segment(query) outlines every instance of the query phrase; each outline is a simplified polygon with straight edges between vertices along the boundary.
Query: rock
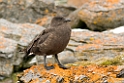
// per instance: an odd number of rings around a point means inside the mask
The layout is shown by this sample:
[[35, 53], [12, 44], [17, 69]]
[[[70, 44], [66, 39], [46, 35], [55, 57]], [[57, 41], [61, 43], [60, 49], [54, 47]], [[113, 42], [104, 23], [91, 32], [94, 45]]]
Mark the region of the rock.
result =
[[54, 6], [54, 0], [46, 0], [48, 1], [44, 0], [29, 0], [31, 1], [27, 0], [29, 1], [25, 0], [17, 1], [18, 0], [9, 1], [5, 0], [1, 0], [0, 5], [1, 12], [0, 13], [0, 17], [8, 20], [13, 22], [20, 23], [30, 22], [33, 23], [38, 19], [43, 17], [44, 16], [53, 12]]
[[[67, 5], [66, 6], [64, 5], [57, 4], [57, 1], [51, 0], [27, 0], [29, 1], [25, 0], [17, 1], [18, 0], [9, 1], [5, 0], [1, 0], [0, 3], [0, 7], [1, 11], [0, 13], [0, 17], [8, 20], [12, 22], [19, 23], [34, 23], [39, 24], [44, 26], [48, 26], [49, 22], [49, 20], [51, 20], [50, 16], [51, 17], [52, 17], [56, 15], [57, 12], [57, 15], [67, 16], [68, 15], [73, 11], [75, 10], [75, 8]], [[58, 2], [62, 3], [59, 1], [58, 1]], [[45, 21], [44, 19], [45, 17]]]
[[115, 76], [118, 78], [124, 78], [124, 69], [123, 69]]
[[4, 77], [8, 77], [13, 71], [13, 62], [12, 57], [13, 57], [15, 52], [14, 52], [16, 49], [17, 42], [13, 40], [5, 38], [1, 36], [0, 37], [0, 44], [1, 42], [0, 47], [0, 77], [1, 81]]
[[123, 51], [124, 47], [124, 38], [122, 33], [120, 34], [115, 34], [111, 32], [108, 31], [104, 32], [94, 32], [86, 30], [78, 30], [74, 29], [73, 31], [72, 29], [71, 40], [68, 45], [66, 49], [70, 50], [70, 51], [74, 52], [74, 56], [76, 56], [76, 57], [79, 61], [86, 60], [90, 61], [103, 60], [101, 59], [105, 60], [103, 58], [109, 59], [113, 59], [114, 58], [118, 56], [116, 55], [123, 55], [124, 53]]
[[[66, 17], [70, 14], [75, 10], [77, 10], [75, 8], [67, 5], [57, 5], [55, 9], [56, 12], [58, 16], [61, 16]], [[64, 11], [63, 12], [63, 10], [64, 10]]]
[[[82, 0], [77, 1], [73, 0], [69, 0], [71, 1], [68, 1], [68, 4], [76, 6], [79, 4], [82, 4], [82, 6], [80, 7], [69, 15], [68, 18], [71, 18], [72, 22], [71, 20], [71, 25], [74, 29], [75, 27], [82, 28], [87, 28], [91, 30], [96, 30], [101, 31], [113, 28], [118, 27], [122, 25], [123, 25], [123, 11], [120, 10], [124, 7], [119, 5], [122, 3], [124, 3], [123, 1], [117, 2], [117, 3], [106, 1], [105, 4], [101, 4], [104, 2], [95, 0], [90, 1], [88, 0], [80, 1]], [[117, 11], [121, 11], [119, 15], [115, 12], [119, 12]], [[117, 18], [115, 18], [111, 17], [113, 16]], [[99, 8], [94, 8], [97, 7]], [[95, 4], [96, 3], [98, 4]], [[95, 5], [92, 5], [93, 4]], [[105, 17], [106, 16], [108, 17]], [[118, 21], [119, 20], [121, 21]]]
[[79, 8], [84, 4], [90, 1], [91, 0], [68, 0], [67, 3], [69, 6], [72, 6], [76, 8]]
[[124, 1], [122, 0], [110, 1], [112, 0], [104, 0], [106, 1], [101, 0], [97, 1], [99, 0], [90, 0], [90, 1], [82, 5], [81, 9], [78, 13], [79, 18], [84, 22], [85, 22], [89, 29], [90, 28], [92, 30], [101, 31], [117, 27], [124, 25], [124, 14], [123, 16], [124, 10], [123, 11], [124, 7]]
[[22, 59], [24, 56], [24, 52], [21, 50], [24, 50], [24, 47], [28, 45], [31, 40], [44, 29], [44, 28], [35, 24], [28, 24], [30, 23], [22, 24], [15, 24], [3, 19], [0, 19], [0, 74], [1, 78], [4, 77], [9, 77], [12, 73], [13, 71], [17, 71], [16, 70], [15, 66], [21, 67], [21, 64], [23, 60]]
[[75, 75], [74, 77], [75, 77], [74, 81], [77, 82], [80, 80], [82, 82], [89, 79], [87, 76], [83, 75], [78, 75], [80, 76]]
[[78, 61], [76, 57], [75, 57], [73, 52], [69, 51], [65, 51], [61, 52], [59, 55], [58, 53], [59, 59], [63, 64], [71, 63], [75, 63], [74, 62]]
[[1, 82], [0, 83], [12, 83], [14, 82], [10, 79], [7, 79]]
[[[59, 58], [60, 59], [62, 63], [71, 63], [84, 61], [88, 61], [92, 62], [93, 61], [96, 63], [100, 62], [100, 63], [105, 59], [112, 59], [112, 61], [114, 61], [113, 58], [120, 56], [117, 60], [115, 63], [118, 64], [118, 60], [122, 65], [123, 63], [124, 59], [124, 34], [123, 32], [121, 33], [116, 34], [110, 31], [99, 32], [95, 32], [84, 29], [72, 29], [72, 31], [71, 38], [67, 47], [63, 52], [58, 55], [60, 55]], [[24, 52], [22, 51], [29, 43], [32, 39], [44, 29], [45, 29], [44, 27], [34, 24], [27, 23], [21, 24], [12, 23], [4, 19], [0, 19], [0, 79], [4, 79], [5, 77], [9, 77], [12, 73], [12, 71], [19, 71], [19, 68], [22, 68], [22, 64], [24, 55]], [[60, 79], [59, 77], [55, 77], [59, 80], [57, 81], [63, 81], [62, 78], [64, 78], [60, 76]], [[36, 58], [37, 58], [36, 56], [33, 60], [35, 61], [29, 64], [36, 63]], [[43, 61], [43, 57], [39, 58], [38, 56], [38, 58], [42, 63]], [[56, 73], [55, 72], [53, 76], [55, 76]], [[34, 78], [38, 76], [34, 75]], [[45, 79], [40, 79], [40, 81], [43, 80]], [[51, 58], [50, 60], [52, 60]], [[28, 66], [29, 68], [29, 65]], [[41, 69], [42, 71], [42, 68]]]
[[20, 44], [18, 45], [27, 46], [30, 41], [38, 34], [44, 29], [46, 28], [44, 28], [41, 26], [40, 26], [33, 24], [26, 23], [24, 24], [14, 24], [10, 22], [6, 21], [8, 20], [0, 19], [0, 29], [1, 35], [5, 37], [6, 38], [14, 40], [18, 42]]
[[70, 24], [72, 28], [79, 27], [81, 27], [83, 23], [82, 22], [78, 16], [79, 9], [77, 10], [76, 10], [73, 12], [69, 14], [68, 18], [72, 19], [71, 20]]
[[[113, 83], [111, 82], [122, 83], [124, 80], [124, 79], [118, 78], [115, 77], [116, 73], [115, 71], [118, 66], [107, 66], [109, 67], [92, 65], [86, 66], [72, 66], [68, 69], [63, 69], [59, 68], [57, 64], [54, 64], [55, 69], [49, 70], [49, 71], [45, 69], [43, 65], [35, 65], [30, 68], [25, 70], [20, 76], [18, 81], [21, 81], [18, 83], [28, 83], [30, 81], [32, 83]], [[109, 72], [109, 76], [108, 74]], [[89, 71], [90, 70], [92, 71]]]

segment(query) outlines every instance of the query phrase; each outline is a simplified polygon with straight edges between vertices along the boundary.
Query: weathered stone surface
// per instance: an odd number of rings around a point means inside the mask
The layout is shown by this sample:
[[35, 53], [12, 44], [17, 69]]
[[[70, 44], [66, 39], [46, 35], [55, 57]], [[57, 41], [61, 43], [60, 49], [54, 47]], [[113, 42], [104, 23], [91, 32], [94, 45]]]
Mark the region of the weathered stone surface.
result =
[[[67, 5], [66, 6], [64, 5], [60, 5], [56, 3], [58, 2], [55, 0], [27, 0], [29, 1], [25, 0], [17, 0], [19, 1], [15, 0], [10, 1], [8, 0], [1, 0], [0, 3], [0, 10], [1, 10], [0, 14], [0, 18], [3, 18], [8, 20], [12, 22], [21, 23], [35, 23], [39, 24], [39, 23], [45, 26], [48, 26], [49, 20], [51, 20], [51, 18], [49, 17], [55, 16], [57, 13], [57, 15], [68, 16], [71, 12], [75, 10], [76, 9]], [[42, 21], [41, 23], [41, 19], [44, 19], [44, 17], [48, 18], [46, 19], [47, 21], [42, 20]], [[61, 3], [61, 1], [57, 1], [59, 2]]]
[[72, 66], [68, 69], [65, 70], [58, 67], [57, 64], [53, 66], [55, 66], [55, 69], [49, 70], [50, 71], [46, 70], [45, 70], [43, 65], [35, 65], [28, 69], [24, 71], [22, 75], [19, 76], [19, 78], [18, 83], [107, 83], [105, 82], [111, 83], [115, 82], [116, 83], [123, 83], [124, 79], [120, 78], [116, 78], [116, 75], [118, 71], [115, 70], [119, 67], [115, 66], [107, 66], [109, 67], [101, 66], [97, 66], [93, 65], [89, 66]]
[[72, 22], [71, 20], [71, 26], [75, 28], [75, 27], [82, 28], [89, 28], [91, 30], [96, 30], [101, 31], [113, 28], [120, 26], [122, 26], [124, 22], [123, 17], [124, 19], [123, 13], [124, 11], [123, 10], [124, 6], [123, 5], [124, 1], [122, 0], [111, 1], [111, 0], [102, 1], [94, 0], [83, 0], [85, 1], [80, 0], [76, 1], [78, 0], [71, 0], [67, 2], [69, 3], [67, 4], [71, 4], [75, 6], [82, 4], [82, 6], [78, 8], [78, 9], [71, 13], [70, 13], [68, 17], [71, 18]]
[[80, 23], [81, 21], [79, 17], [78, 16], [79, 9], [77, 10], [73, 11], [75, 12], [69, 13], [71, 14], [67, 17], [71, 19], [71, 20], [70, 24], [72, 28], [79, 27], [80, 27]]
[[[116, 57], [118, 55], [124, 54], [124, 40], [123, 33], [119, 34], [115, 34], [111, 32], [107, 31], [108, 32], [95, 32], [84, 30], [85, 31], [81, 30], [78, 30], [80, 31], [73, 29], [75, 30], [72, 30], [71, 40], [68, 45], [67, 48], [68, 49], [74, 52], [75, 55], [73, 56], [75, 56], [80, 60], [89, 60], [87, 61], [98, 60], [104, 58], [110, 59]], [[73, 44], [72, 42], [73, 40]], [[78, 45], [77, 43], [78, 41]]]
[[124, 78], [124, 69], [123, 69], [115, 76], [118, 78]]
[[52, 12], [54, 8], [54, 0], [46, 0], [48, 1], [44, 0], [11, 0], [13, 1], [5, 0], [1, 0], [0, 3], [0, 7], [1, 11], [0, 13], [0, 17], [8, 20], [14, 22], [23, 23], [28, 22], [32, 22], [34, 23], [38, 18], [42, 18], [44, 16], [49, 12]]
[[75, 55], [74, 57], [74, 53], [70, 51], [64, 51], [59, 54], [59, 59], [63, 64], [72, 63], [78, 61], [76, 57]]
[[30, 23], [24, 24], [15, 24], [3, 19], [0, 19], [0, 76], [4, 77], [4, 76], [8, 77], [12, 73], [14, 69], [13, 70], [14, 65], [18, 65], [19, 66], [22, 61], [23, 55], [24, 57], [24, 51], [22, 54], [22, 50], [23, 50], [25, 46], [27, 46], [30, 41], [45, 28], [42, 27], [34, 24], [28, 24]]
[[[87, 30], [81, 29], [74, 29], [72, 30], [71, 39], [67, 47], [63, 52], [59, 54], [59, 59], [60, 59], [62, 63], [72, 63], [76, 61], [91, 61], [98, 62], [98, 60], [102, 61], [104, 59], [102, 58], [111, 59], [119, 55], [122, 55], [124, 54], [124, 32], [117, 34], [111, 32], [115, 30], [113, 30], [102, 32], [95, 32]], [[41, 32], [44, 28], [35, 24], [31, 24], [27, 23], [23, 24], [18, 24], [12, 23], [3, 19], [0, 19], [0, 78], [3, 79], [4, 77], [8, 77], [12, 72], [14, 70], [19, 71], [17, 70], [16, 70], [15, 66], [17, 67], [21, 67], [22, 57], [23, 59], [24, 54], [21, 49], [25, 49], [23, 48], [28, 45], [28, 44], [35, 36]], [[118, 60], [124, 62], [123, 56], [120, 56], [122, 57]], [[43, 62], [43, 58], [41, 55], [41, 59], [38, 57], [41, 61], [42, 62]], [[37, 60], [36, 60], [32, 63], [36, 63]], [[60, 77], [59, 80], [61, 80]]]
[[72, 6], [76, 8], [79, 8], [84, 4], [90, 1], [91, 0], [68, 0], [67, 3], [69, 6]]
[[100, 31], [108, 29], [117, 27], [123, 25], [124, 25], [124, 18], [123, 20], [124, 16], [123, 14], [124, 12], [124, 1], [122, 0], [90, 0], [89, 2], [82, 5], [82, 9], [78, 12], [78, 15], [83, 22], [85, 22], [88, 27], [92, 30], [98, 30]]
[[14, 82], [10, 79], [7, 79], [1, 82], [0, 83], [12, 83]]

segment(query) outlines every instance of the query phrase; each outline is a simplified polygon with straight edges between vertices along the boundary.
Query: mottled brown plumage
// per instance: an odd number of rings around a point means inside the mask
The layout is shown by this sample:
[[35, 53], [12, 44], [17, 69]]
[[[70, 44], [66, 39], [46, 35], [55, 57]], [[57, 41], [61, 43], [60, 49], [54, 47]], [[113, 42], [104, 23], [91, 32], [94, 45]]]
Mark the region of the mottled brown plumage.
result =
[[26, 56], [30, 54], [31, 53], [33, 53], [35, 55], [40, 55], [44, 56], [44, 61], [45, 65], [44, 65], [46, 69], [50, 69], [54, 68], [53, 66], [49, 66], [49, 68], [46, 64], [46, 56], [49, 55], [55, 55], [55, 59], [57, 60], [58, 64], [61, 68], [67, 68], [65, 67], [59, 62], [57, 54], [63, 51], [66, 47], [69, 41], [71, 33], [71, 28], [68, 23], [69, 21], [62, 17], [54, 17], [52, 20], [50, 25], [49, 28], [48, 28], [44, 30], [36, 37], [35, 37], [29, 45], [27, 49], [26, 50]]

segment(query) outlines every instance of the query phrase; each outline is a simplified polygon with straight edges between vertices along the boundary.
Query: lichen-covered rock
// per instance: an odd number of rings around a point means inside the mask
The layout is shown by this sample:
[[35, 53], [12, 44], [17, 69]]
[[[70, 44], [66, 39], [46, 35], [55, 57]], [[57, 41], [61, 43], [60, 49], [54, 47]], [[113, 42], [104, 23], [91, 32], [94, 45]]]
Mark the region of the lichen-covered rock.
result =
[[5, 77], [9, 77], [12, 73], [14, 70], [14, 66], [17, 65], [15, 66], [20, 66], [20, 64], [23, 60], [22, 59], [24, 56], [24, 52], [21, 50], [23, 50], [25, 46], [27, 46], [30, 41], [45, 28], [34, 24], [28, 24], [30, 23], [24, 24], [15, 24], [3, 19], [0, 19], [0, 76]]
[[67, 49], [72, 51], [73, 53], [74, 51], [74, 56], [76, 56], [78, 60], [86, 60], [90, 61], [99, 60], [101, 59], [102, 61], [102, 58], [111, 59], [119, 55], [124, 54], [124, 40], [123, 33], [119, 34], [115, 34], [111, 32], [108, 31], [104, 32], [94, 32], [86, 30], [82, 30], [74, 29], [72, 30], [71, 39], [67, 47]]
[[11, 0], [13, 1], [5, 0], [1, 0], [0, 3], [0, 7], [1, 11], [0, 13], [0, 17], [8, 20], [14, 22], [22, 23], [29, 22], [34, 23], [38, 18], [42, 18], [44, 16], [49, 12], [51, 12], [52, 14], [54, 7], [54, 1], [52, 0], [46, 0], [48, 1], [44, 0]]
[[[72, 7], [67, 5], [68, 6], [57, 4], [57, 2], [56, 0], [17, 0], [19, 1], [15, 0], [10, 1], [8, 0], [1, 0], [0, 3], [0, 7], [1, 11], [0, 14], [0, 18], [3, 18], [8, 20], [12, 22], [19, 23], [35, 23], [39, 24], [39, 22], [44, 26], [48, 26], [48, 24], [51, 19], [50, 17], [52, 17], [56, 15], [57, 12], [57, 15], [68, 16], [71, 12], [75, 10], [76, 9]], [[42, 20], [42, 21], [40, 20], [45, 18], [43, 17], [47, 18], [46, 21]], [[62, 1], [58, 1], [60, 4], [61, 2]]]
[[65, 70], [58, 67], [56, 63], [55, 66], [54, 64], [55, 68], [55, 69], [49, 70], [50, 71], [46, 70], [45, 69], [43, 65], [35, 65], [28, 69], [24, 70], [24, 72], [20, 75], [19, 76], [18, 83], [94, 83], [92, 82], [99, 83], [103, 83], [108, 82], [113, 83], [111, 82], [122, 83], [124, 80], [124, 79], [120, 78], [116, 78], [116, 74], [119, 72], [115, 70], [119, 67], [115, 66], [108, 66], [108, 67], [92, 65], [86, 66], [73, 66], [68, 69]]
[[[123, 32], [118, 34], [112, 33], [112, 30], [104, 32], [95, 32], [87, 30], [79, 29], [73, 29], [72, 31], [71, 38], [67, 47], [63, 52], [59, 54], [59, 58], [62, 63], [75, 63], [71, 65], [76, 65], [83, 64], [81, 63], [80, 62], [84, 61], [88, 61], [98, 63], [100, 60], [100, 64], [104, 59], [111, 59], [112, 63], [113, 64], [124, 64], [123, 56], [124, 54], [124, 34]], [[22, 64], [24, 55], [24, 52], [22, 51], [35, 36], [41, 32], [44, 28], [35, 24], [28, 24], [30, 23], [20, 24], [12, 23], [6, 20], [2, 19], [0, 19], [0, 79], [2, 79], [11, 75], [12, 71], [18, 71], [18, 68], [22, 68]], [[35, 63], [39, 60], [39, 62], [43, 63], [43, 56], [37, 56], [37, 57], [33, 59], [30, 63], [30, 64]], [[63, 80], [63, 77], [59, 77], [58, 80], [61, 81]], [[115, 57], [119, 57], [115, 60], [113, 60], [113, 58], [117, 58]], [[110, 61], [106, 61], [110, 63], [111, 63]], [[48, 58], [51, 60], [53, 59]], [[39, 58], [38, 59], [38, 60], [35, 59]], [[83, 78], [83, 76], [80, 77]], [[47, 83], [49, 81], [48, 79]], [[79, 64], [77, 63], [79, 62]], [[28, 66], [29, 68], [29, 65]]]
[[118, 78], [124, 78], [124, 69], [123, 69], [115, 76]]
[[91, 30], [95, 30], [102, 31], [108, 29], [113, 28], [124, 25], [124, 13], [123, 15], [124, 11], [124, 1], [122, 0], [90, 0], [90, 1], [84, 4], [83, 4], [81, 8], [82, 8], [78, 13], [78, 15], [82, 21], [86, 23], [86, 24]]
[[5, 78], [3, 77], [8, 77], [13, 71], [13, 62], [14, 64], [12, 57], [14, 56], [17, 44], [17, 42], [13, 40], [5, 38], [1, 36], [0, 37], [0, 76], [1, 80]]

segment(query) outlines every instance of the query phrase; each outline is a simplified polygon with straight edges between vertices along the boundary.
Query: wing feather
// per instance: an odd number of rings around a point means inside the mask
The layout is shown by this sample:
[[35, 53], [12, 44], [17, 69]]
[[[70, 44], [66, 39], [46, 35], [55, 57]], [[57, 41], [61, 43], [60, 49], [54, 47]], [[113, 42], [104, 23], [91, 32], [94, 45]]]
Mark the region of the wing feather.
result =
[[49, 28], [48, 28], [44, 30], [39, 34], [39, 35], [34, 38], [28, 46], [26, 50], [26, 54], [27, 56], [30, 52], [31, 54], [31, 50], [33, 47], [37, 47], [37, 45], [43, 43], [49, 35], [49, 31], [50, 32], [53, 30]]

